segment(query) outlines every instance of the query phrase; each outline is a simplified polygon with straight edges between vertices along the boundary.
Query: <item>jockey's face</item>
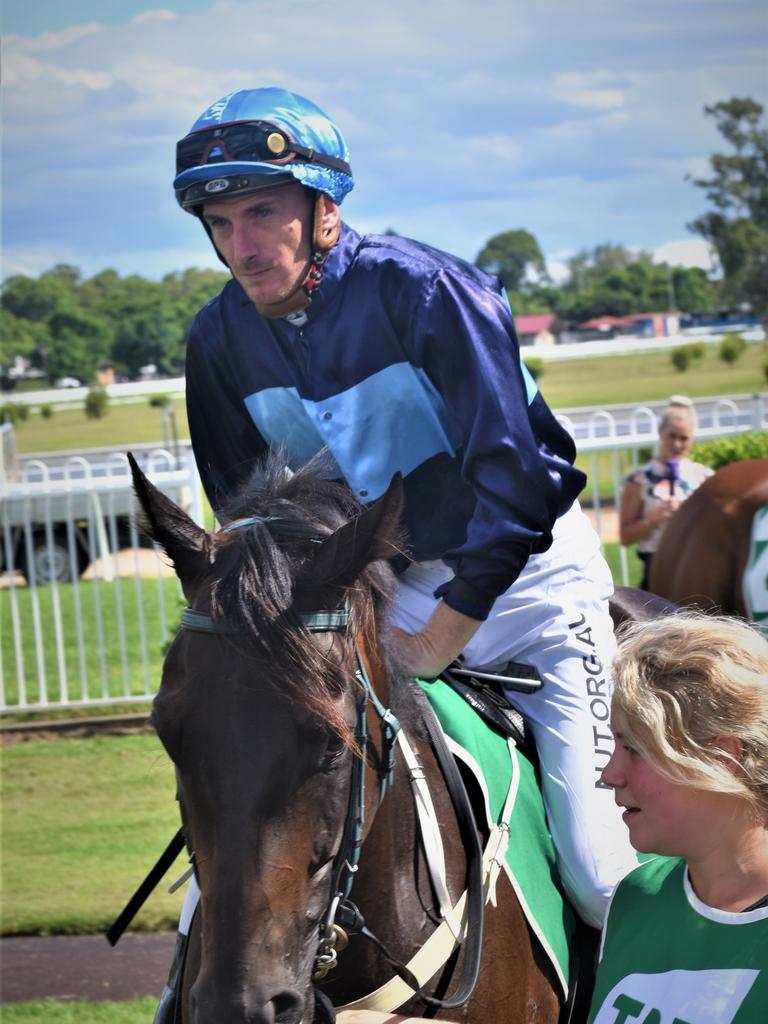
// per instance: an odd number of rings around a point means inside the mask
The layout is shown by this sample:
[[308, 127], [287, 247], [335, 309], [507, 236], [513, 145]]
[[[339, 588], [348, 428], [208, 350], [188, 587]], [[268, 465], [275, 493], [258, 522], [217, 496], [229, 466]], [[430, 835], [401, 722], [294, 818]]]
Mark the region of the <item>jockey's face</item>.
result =
[[694, 439], [694, 431], [692, 419], [685, 415], [672, 415], [667, 416], [659, 431], [660, 442], [659, 455], [663, 461], [671, 459], [683, 459], [691, 449]]
[[205, 202], [203, 216], [211, 232], [213, 242], [249, 298], [259, 307], [266, 307], [283, 301], [299, 287], [308, 272], [312, 246], [313, 210], [313, 192], [298, 184], [260, 191], [243, 196]]

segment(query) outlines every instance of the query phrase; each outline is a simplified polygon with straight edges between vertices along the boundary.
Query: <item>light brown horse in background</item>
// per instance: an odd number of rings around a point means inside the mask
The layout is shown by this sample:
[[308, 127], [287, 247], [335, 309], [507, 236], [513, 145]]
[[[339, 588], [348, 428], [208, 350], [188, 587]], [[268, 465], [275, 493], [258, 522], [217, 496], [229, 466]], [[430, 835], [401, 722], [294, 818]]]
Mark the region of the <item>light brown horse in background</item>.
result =
[[648, 590], [677, 604], [748, 617], [741, 584], [749, 553], [752, 524], [755, 514], [768, 503], [768, 458], [731, 463], [721, 468], [701, 485], [678, 509], [667, 524], [651, 563]]

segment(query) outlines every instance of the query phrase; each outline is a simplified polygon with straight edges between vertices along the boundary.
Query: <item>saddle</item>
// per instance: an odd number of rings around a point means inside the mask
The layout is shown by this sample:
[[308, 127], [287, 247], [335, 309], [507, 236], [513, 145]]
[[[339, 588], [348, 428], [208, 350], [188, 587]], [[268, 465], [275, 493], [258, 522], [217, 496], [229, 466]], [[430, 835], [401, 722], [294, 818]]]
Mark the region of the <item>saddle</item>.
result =
[[535, 746], [527, 731], [523, 716], [509, 702], [505, 694], [506, 689], [529, 693], [535, 692], [543, 686], [543, 682], [536, 668], [511, 661], [498, 673], [487, 673], [464, 668], [461, 662], [457, 660], [444, 670], [441, 677], [454, 691], [466, 701], [487, 725], [506, 738], [510, 738], [529, 760], [535, 757]]

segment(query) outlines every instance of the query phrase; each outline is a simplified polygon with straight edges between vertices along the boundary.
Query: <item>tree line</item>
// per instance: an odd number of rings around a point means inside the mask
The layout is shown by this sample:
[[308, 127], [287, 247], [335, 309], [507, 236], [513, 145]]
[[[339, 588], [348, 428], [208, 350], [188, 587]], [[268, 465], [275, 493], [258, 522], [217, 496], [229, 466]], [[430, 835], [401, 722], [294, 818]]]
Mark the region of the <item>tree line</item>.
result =
[[[577, 324], [593, 317], [673, 309], [688, 313], [713, 310], [722, 305], [747, 307], [764, 320], [768, 317], [768, 133], [763, 122], [763, 106], [750, 99], [735, 98], [704, 109], [730, 147], [729, 153], [710, 157], [711, 178], [691, 179], [693, 186], [703, 189], [714, 208], [688, 226], [707, 240], [717, 256], [719, 275], [711, 279], [703, 270], [654, 263], [650, 255], [608, 243], [578, 253], [568, 261], [566, 280], [556, 285], [548, 278], [546, 264], [535, 236], [525, 229], [502, 232], [489, 240], [478, 255], [475, 264], [500, 276], [508, 292], [514, 313], [554, 312], [564, 324]], [[227, 273], [193, 268], [169, 274], [157, 283], [136, 275], [121, 278], [112, 268], [84, 280], [78, 268], [59, 264], [36, 278], [16, 274], [3, 282], [0, 298], [0, 368], [4, 373], [15, 356], [26, 358], [52, 382], [68, 375], [90, 382], [101, 365], [110, 364], [118, 374], [135, 377], [143, 366], [153, 363], [161, 374], [178, 375], [183, 369], [186, 334], [194, 314], [227, 282]]]

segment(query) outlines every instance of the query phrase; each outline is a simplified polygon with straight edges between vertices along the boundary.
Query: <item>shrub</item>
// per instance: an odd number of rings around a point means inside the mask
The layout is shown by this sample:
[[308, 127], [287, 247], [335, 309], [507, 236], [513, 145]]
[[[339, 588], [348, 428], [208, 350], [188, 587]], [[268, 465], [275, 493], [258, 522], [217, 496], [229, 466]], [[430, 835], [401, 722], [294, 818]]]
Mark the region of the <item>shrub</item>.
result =
[[538, 380], [543, 375], [545, 368], [544, 360], [536, 357], [528, 357], [523, 360], [524, 363], [534, 380]]
[[696, 442], [691, 451], [690, 458], [716, 469], [732, 462], [749, 459], [768, 458], [768, 434], [762, 431], [755, 431], [706, 441]]
[[688, 343], [685, 347], [688, 352], [692, 361], [702, 361], [706, 352], [706, 344], [701, 341]]
[[22, 403], [5, 402], [0, 408], [0, 422], [7, 422], [14, 425], [27, 419], [29, 414], [29, 409], [27, 405]]
[[102, 387], [92, 387], [87, 394], [84, 403], [86, 417], [90, 419], [99, 419], [106, 415], [108, 410], [109, 398], [106, 390]]
[[54, 412], [53, 407], [50, 403], [46, 403], [41, 405], [39, 410], [40, 414], [43, 418], [48, 419], [52, 418]]
[[671, 351], [670, 356], [671, 361], [675, 369], [679, 372], [683, 372], [687, 370], [691, 360], [691, 356], [687, 346], [683, 346], [675, 348]]
[[734, 333], [728, 333], [723, 338], [720, 344], [719, 351], [720, 359], [727, 364], [733, 364], [739, 359], [747, 347], [747, 343], [741, 335]]
[[171, 404], [171, 399], [169, 395], [165, 394], [154, 394], [149, 397], [148, 402], [149, 406], [155, 408], [165, 408]]

